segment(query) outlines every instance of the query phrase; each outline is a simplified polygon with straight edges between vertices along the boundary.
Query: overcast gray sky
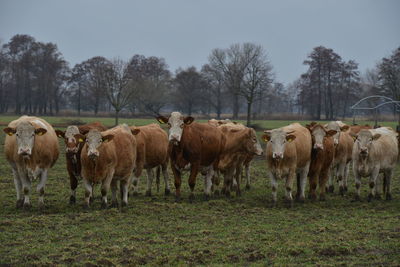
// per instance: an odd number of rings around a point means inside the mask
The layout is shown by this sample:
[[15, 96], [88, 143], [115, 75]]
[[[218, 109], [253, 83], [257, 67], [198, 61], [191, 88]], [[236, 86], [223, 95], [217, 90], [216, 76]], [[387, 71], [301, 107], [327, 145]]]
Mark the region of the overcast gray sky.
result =
[[30, 34], [39, 41], [56, 43], [66, 59], [72, 66], [93, 56], [101, 55], [109, 58], [118, 57], [127, 59], [136, 54], [164, 57], [172, 72], [179, 67], [187, 67], [193, 65], [199, 68], [207, 61], [208, 56], [213, 48], [226, 48], [234, 43], [253, 42], [264, 47], [274, 68], [277, 80], [286, 84], [297, 78], [305, 69], [302, 62], [314, 47], [321, 45], [331, 48], [346, 60], [353, 59], [357, 61], [362, 72], [375, 66], [376, 62], [400, 46], [400, 0], [294, 0], [264, 1], [248, 0], [244, 1], [224, 0], [152, 0], [140, 1], [70, 0], [66, 1], [50, 0], [0, 0], [0, 37], [3, 43], [8, 41], [14, 34]]

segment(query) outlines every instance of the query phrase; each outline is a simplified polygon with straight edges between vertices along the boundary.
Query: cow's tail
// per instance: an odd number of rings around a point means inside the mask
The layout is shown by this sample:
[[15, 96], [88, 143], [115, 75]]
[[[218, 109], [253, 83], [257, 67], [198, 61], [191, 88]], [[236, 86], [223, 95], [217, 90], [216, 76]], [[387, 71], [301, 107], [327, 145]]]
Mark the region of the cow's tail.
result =
[[159, 192], [160, 184], [160, 179], [161, 167], [160, 164], [157, 168], [156, 173], [156, 182], [157, 192]]

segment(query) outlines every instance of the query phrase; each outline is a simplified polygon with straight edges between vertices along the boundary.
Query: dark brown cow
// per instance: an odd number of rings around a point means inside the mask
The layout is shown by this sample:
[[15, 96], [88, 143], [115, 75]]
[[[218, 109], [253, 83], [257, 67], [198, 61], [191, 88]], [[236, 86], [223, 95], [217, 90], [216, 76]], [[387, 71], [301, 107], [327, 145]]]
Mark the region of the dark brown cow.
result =
[[83, 139], [77, 140], [75, 137], [76, 134], [86, 135], [90, 130], [95, 129], [99, 131], [104, 131], [108, 128], [99, 122], [94, 122], [83, 125], [77, 126], [72, 125], [67, 127], [66, 131], [56, 130], [57, 137], [64, 139], [66, 148], [66, 158], [67, 170], [69, 175], [70, 181], [71, 194], [70, 199], [70, 204], [76, 203], [76, 190], [78, 183], [78, 178], [80, 178], [81, 172], [81, 164], [80, 157], [81, 151], [83, 147]]
[[308, 174], [309, 178], [309, 185], [310, 187], [309, 198], [313, 200], [317, 200], [316, 189], [319, 183], [320, 200], [325, 200], [326, 183], [329, 178], [329, 171], [333, 162], [335, 149], [334, 145], [334, 141], [332, 136], [336, 134], [336, 130], [326, 130], [324, 126], [316, 123], [311, 123], [313, 124], [305, 126], [309, 129], [312, 137], [312, 143], [311, 162], [309, 172]]
[[193, 122], [194, 117], [184, 117], [180, 112], [172, 112], [169, 118], [162, 116], [156, 118], [161, 123], [168, 123], [169, 131], [169, 146], [171, 162], [171, 167], [175, 177], [176, 201], [180, 201], [181, 195], [180, 189], [181, 187], [181, 176], [182, 170], [190, 164], [190, 171], [189, 184], [191, 192], [189, 199], [191, 202], [194, 198], [194, 191], [197, 175], [200, 170], [205, 176], [205, 198], [208, 199], [211, 193], [212, 179], [214, 172], [218, 168], [219, 158], [223, 150], [225, 142], [225, 138], [222, 132], [215, 126], [205, 123], [201, 123]]

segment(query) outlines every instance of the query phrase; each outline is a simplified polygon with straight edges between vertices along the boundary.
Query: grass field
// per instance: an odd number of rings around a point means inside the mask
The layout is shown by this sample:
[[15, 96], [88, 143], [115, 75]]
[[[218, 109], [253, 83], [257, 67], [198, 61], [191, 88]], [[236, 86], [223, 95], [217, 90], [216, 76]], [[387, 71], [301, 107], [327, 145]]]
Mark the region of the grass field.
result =
[[[187, 199], [189, 190], [185, 176], [182, 190], [184, 200], [180, 203], [174, 203], [174, 196], [166, 197], [160, 192], [151, 197], [144, 197], [145, 178], [141, 180], [141, 195], [130, 198], [128, 207], [122, 210], [114, 209], [100, 210], [100, 198], [95, 199], [95, 203], [89, 212], [83, 209], [83, 189], [80, 183], [78, 190], [78, 203], [74, 206], [69, 205], [69, 182], [65, 166], [65, 157], [63, 153], [54, 167], [50, 172], [45, 194], [46, 207], [44, 211], [37, 210], [37, 192], [31, 193], [33, 207], [30, 211], [16, 210], [15, 205], [16, 198], [11, 169], [4, 158], [3, 145], [0, 149], [0, 265], [99, 265], [103, 266], [126, 265], [279, 265], [368, 265], [395, 266], [400, 264], [400, 168], [397, 168], [393, 182], [393, 201], [375, 200], [369, 204], [366, 200], [368, 187], [364, 179], [362, 187], [363, 202], [352, 202], [354, 195], [354, 181], [351, 176], [349, 194], [343, 198], [336, 194], [329, 194], [326, 202], [309, 202], [295, 205], [292, 209], [286, 208], [282, 198], [284, 194], [281, 182], [279, 188], [279, 202], [277, 208], [270, 208], [271, 193], [264, 160], [254, 160], [252, 167], [252, 188], [237, 198], [213, 197], [208, 203], [202, 200], [203, 178], [198, 176], [195, 202], [190, 204]], [[285, 125], [287, 121], [256, 122], [266, 128], [273, 128]], [[121, 122], [140, 125], [156, 121], [150, 120], [121, 120]], [[0, 117], [0, 122], [9, 122], [14, 117]], [[50, 117], [49, 122], [58, 123], [64, 119]], [[113, 119], [99, 119], [108, 125], [113, 125]], [[4, 143], [4, 132], [0, 132], [0, 144]], [[84, 121], [99, 120], [84, 117]], [[95, 196], [99, 196], [99, 189], [95, 188]], [[172, 173], [170, 183], [173, 189]]]

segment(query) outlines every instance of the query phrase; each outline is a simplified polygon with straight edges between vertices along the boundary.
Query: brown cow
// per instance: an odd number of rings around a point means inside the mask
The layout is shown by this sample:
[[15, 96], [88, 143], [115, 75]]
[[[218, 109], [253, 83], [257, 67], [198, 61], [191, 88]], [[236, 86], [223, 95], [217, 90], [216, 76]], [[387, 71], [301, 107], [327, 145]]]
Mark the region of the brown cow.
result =
[[86, 136], [80, 134], [74, 135], [77, 139], [81, 138], [87, 140], [81, 152], [81, 160], [82, 168], [81, 173], [85, 186], [85, 204], [88, 209], [92, 192], [92, 185], [101, 182], [102, 208], [107, 208], [107, 194], [111, 184], [112, 196], [112, 206], [117, 208], [118, 204], [116, 196], [118, 184], [118, 180], [120, 182], [122, 206], [126, 206], [128, 202], [128, 191], [136, 160], [136, 140], [130, 128], [126, 125], [120, 125], [106, 131], [101, 132], [97, 130], [90, 130]]
[[104, 125], [99, 122], [94, 122], [83, 125], [77, 126], [72, 125], [67, 127], [66, 131], [56, 130], [56, 133], [59, 138], [63, 138], [65, 143], [66, 149], [66, 158], [67, 170], [69, 175], [71, 192], [70, 199], [70, 204], [76, 204], [76, 190], [78, 183], [78, 178], [80, 178], [81, 172], [81, 163], [80, 159], [81, 151], [83, 147], [84, 143], [84, 139], [77, 140], [75, 137], [76, 134], [80, 134], [84, 135], [88, 133], [92, 129], [96, 129], [100, 131], [104, 131], [108, 129]]
[[[9, 123], [8, 127], [3, 130], [7, 135], [5, 139], [5, 155], [12, 168], [17, 196], [17, 208], [23, 207], [27, 208], [31, 207], [29, 196], [31, 188], [31, 180], [39, 177], [40, 180], [36, 190], [39, 192], [39, 207], [44, 208], [44, 190], [48, 175], [48, 169], [54, 165], [59, 155], [59, 146], [56, 134], [52, 126], [44, 120], [36, 117], [23, 116]], [[21, 197], [23, 192], [24, 198]]]
[[257, 139], [254, 129], [245, 127], [245, 126], [238, 124], [224, 124], [218, 127], [224, 133], [226, 141], [225, 146], [221, 155], [218, 168], [224, 176], [224, 191], [227, 196], [229, 196], [232, 183], [236, 189], [236, 194], [238, 197], [241, 193], [240, 186], [240, 175], [242, 166], [248, 155], [261, 155], [263, 151]]
[[189, 198], [191, 202], [194, 198], [194, 189], [197, 175], [200, 170], [206, 176], [204, 185], [205, 193], [205, 198], [209, 199], [211, 193], [212, 179], [214, 172], [218, 168], [219, 158], [223, 150], [225, 142], [225, 138], [223, 134], [218, 128], [207, 123], [201, 123], [193, 122], [194, 117], [184, 117], [180, 112], [172, 112], [169, 118], [162, 116], [156, 118], [161, 123], [168, 123], [169, 130], [169, 134], [171, 166], [175, 179], [176, 197], [176, 201], [180, 201], [181, 195], [180, 189], [181, 185], [181, 171], [190, 164], [190, 171], [189, 184], [191, 192]]
[[266, 153], [266, 158], [268, 167], [268, 171], [270, 175], [272, 188], [273, 206], [276, 206], [277, 198], [277, 190], [278, 180], [285, 179], [286, 199], [291, 207], [293, 205], [292, 186], [297, 174], [297, 194], [296, 198], [300, 201], [303, 202], [305, 198], [304, 194], [311, 158], [312, 142], [309, 130], [297, 123], [294, 123], [284, 127], [268, 131], [264, 131], [263, 139], [267, 142]]
[[350, 127], [346, 125], [339, 121], [333, 121], [324, 126], [328, 130], [335, 130], [337, 133], [333, 136], [334, 140], [335, 148], [335, 154], [329, 179], [329, 186], [328, 191], [333, 193], [334, 189], [333, 181], [334, 181], [335, 176], [339, 182], [339, 191], [342, 196], [347, 190], [347, 184], [351, 161], [352, 159], [352, 150], [354, 142], [351, 136], [348, 131]]
[[[160, 126], [156, 124], [152, 124], [138, 127], [132, 126], [130, 127], [133, 132], [137, 129], [141, 131], [136, 135], [137, 147], [136, 167], [134, 173], [133, 183], [134, 187], [134, 194], [138, 194], [138, 181], [144, 168], [147, 172], [147, 186], [146, 195], [151, 197], [151, 190], [153, 178], [153, 168], [157, 167], [162, 169], [165, 185], [165, 195], [169, 195], [170, 191], [167, 167], [169, 159], [168, 154], [168, 136], [164, 130], [162, 130]], [[159, 174], [159, 169], [157, 172], [157, 177]], [[159, 176], [157, 181], [159, 184]]]
[[333, 138], [332, 136], [336, 134], [336, 130], [326, 130], [324, 126], [323, 126], [314, 122], [309, 125], [306, 125], [310, 132], [312, 137], [312, 143], [311, 162], [308, 177], [309, 175], [309, 185], [310, 187], [309, 198], [313, 200], [317, 200], [316, 189], [319, 183], [320, 200], [325, 200], [326, 183], [328, 180], [329, 173], [334, 157], [334, 152], [335, 150]]

